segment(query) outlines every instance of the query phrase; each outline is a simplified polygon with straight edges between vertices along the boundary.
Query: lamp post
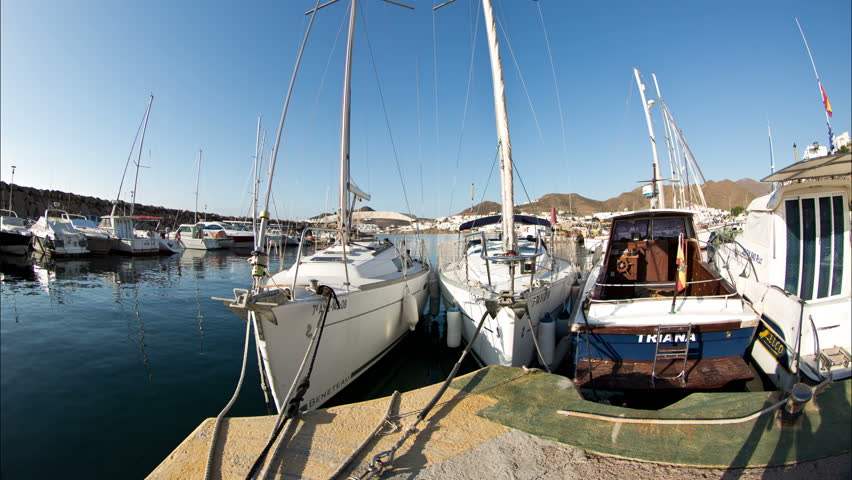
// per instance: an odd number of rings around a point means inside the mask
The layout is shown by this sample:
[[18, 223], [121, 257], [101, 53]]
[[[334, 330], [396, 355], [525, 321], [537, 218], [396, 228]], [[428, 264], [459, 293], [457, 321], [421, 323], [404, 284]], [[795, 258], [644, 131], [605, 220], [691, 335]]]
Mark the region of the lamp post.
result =
[[14, 181], [14, 174], [16, 167], [15, 165], [11, 166], [12, 172], [12, 174], [9, 187], [9, 209], [11, 212], [12, 208], [12, 196]]

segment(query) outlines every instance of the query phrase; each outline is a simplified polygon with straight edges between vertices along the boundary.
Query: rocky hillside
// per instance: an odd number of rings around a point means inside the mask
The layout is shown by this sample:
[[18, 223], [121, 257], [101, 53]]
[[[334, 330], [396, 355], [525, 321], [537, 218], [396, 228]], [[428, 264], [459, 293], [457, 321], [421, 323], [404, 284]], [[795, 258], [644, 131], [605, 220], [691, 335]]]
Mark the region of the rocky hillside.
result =
[[[631, 191], [625, 192], [615, 197], [602, 201], [590, 199], [577, 194], [546, 194], [534, 202], [517, 206], [515, 210], [530, 212], [548, 212], [553, 206], [559, 211], [572, 211], [579, 215], [589, 215], [595, 212], [633, 210], [648, 207], [648, 199], [641, 194], [641, 186]], [[706, 201], [709, 207], [727, 210], [737, 206], [747, 207], [754, 198], [769, 192], [769, 185], [746, 178], [735, 182], [728, 180], [716, 181], [709, 181], [702, 186]], [[485, 202], [473, 207], [473, 211], [484, 213], [500, 211], [500, 205], [494, 202]], [[666, 198], [671, 198], [672, 192], [671, 187], [666, 187]], [[469, 208], [458, 213], [463, 215], [472, 212]]]

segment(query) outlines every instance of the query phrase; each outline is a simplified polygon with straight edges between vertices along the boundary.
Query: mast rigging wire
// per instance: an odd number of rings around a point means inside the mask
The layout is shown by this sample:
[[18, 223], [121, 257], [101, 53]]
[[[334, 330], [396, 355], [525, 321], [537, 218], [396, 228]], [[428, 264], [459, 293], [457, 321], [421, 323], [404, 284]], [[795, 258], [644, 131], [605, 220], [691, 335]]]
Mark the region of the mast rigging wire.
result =
[[[368, 51], [377, 85], [381, 105], [386, 125], [395, 163], [402, 188], [407, 211], [407, 213], [412, 213], [406, 187], [400, 165], [396, 146], [394, 140], [388, 116], [387, 109], [375, 60], [373, 53], [368, 31], [367, 17], [363, 7], [359, 6], [361, 13], [362, 22], [364, 23], [364, 33]], [[419, 237], [419, 222], [415, 222], [417, 239]]]
[[132, 158], [132, 155], [135, 149], [135, 145], [140, 133], [145, 120], [145, 116], [143, 114], [143, 119], [141, 120], [135, 136], [133, 141], [131, 147], [121, 180], [117, 195], [116, 196], [116, 201], [119, 201], [120, 199], [121, 192], [128, 167]]
[[526, 97], [528, 101], [535, 125], [539, 135], [540, 141], [544, 142], [543, 136], [534, 106], [523, 75], [520, 68], [519, 63], [514, 53], [509, 36], [501, 21], [499, 16], [496, 16], [496, 22], [503, 33], [505, 43], [507, 47], [513, 62], [513, 64], [517, 73]]
[[560, 90], [558, 84], [552, 52], [548, 34], [545, 24], [542, 11], [541, 2], [536, 2], [542, 29], [544, 36], [554, 84], [559, 115], [562, 140], [563, 152], [566, 158], [566, 167], [568, 163], [568, 155], [567, 142], [565, 130], [565, 124], [563, 106], [562, 108]]

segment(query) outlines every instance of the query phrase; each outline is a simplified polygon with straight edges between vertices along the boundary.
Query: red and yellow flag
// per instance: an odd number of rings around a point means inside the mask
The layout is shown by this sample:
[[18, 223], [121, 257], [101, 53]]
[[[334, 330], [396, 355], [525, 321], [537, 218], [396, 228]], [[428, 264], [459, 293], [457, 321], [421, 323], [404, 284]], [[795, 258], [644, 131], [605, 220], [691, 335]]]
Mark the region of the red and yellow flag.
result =
[[819, 81], [819, 85], [821, 92], [825, 109], [829, 116], [829, 117], [833, 117], [831, 105], [828, 97], [823, 87]]
[[676, 260], [677, 270], [676, 286], [677, 292], [680, 292], [686, 288], [686, 277], [687, 271], [686, 252], [686, 248], [684, 235], [682, 232], [678, 238], [678, 247]]

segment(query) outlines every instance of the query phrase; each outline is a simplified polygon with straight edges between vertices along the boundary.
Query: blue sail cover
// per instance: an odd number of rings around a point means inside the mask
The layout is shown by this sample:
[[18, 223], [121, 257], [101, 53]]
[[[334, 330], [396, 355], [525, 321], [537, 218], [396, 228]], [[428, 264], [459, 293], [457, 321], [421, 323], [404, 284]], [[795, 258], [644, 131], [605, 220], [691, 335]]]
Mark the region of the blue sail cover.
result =
[[[471, 221], [463, 223], [459, 228], [459, 231], [462, 231], [478, 227], [499, 223], [503, 220], [501, 215], [495, 215], [475, 219]], [[526, 215], [521, 215], [515, 214], [514, 219], [515, 223], [533, 225], [539, 225], [547, 227], [551, 227], [551, 224], [548, 220]]]

